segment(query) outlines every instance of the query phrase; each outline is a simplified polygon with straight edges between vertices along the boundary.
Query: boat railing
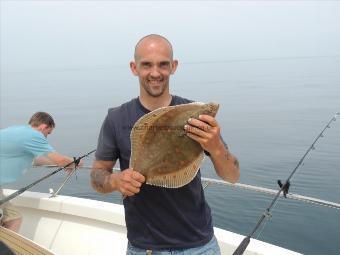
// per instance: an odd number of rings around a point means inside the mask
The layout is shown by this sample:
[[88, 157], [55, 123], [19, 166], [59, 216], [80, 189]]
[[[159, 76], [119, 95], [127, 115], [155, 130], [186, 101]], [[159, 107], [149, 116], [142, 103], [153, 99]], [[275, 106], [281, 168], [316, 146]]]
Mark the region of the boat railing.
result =
[[[201, 178], [203, 189], [206, 189], [210, 184], [216, 185], [220, 185], [228, 187], [251, 191], [265, 194], [273, 196], [277, 195], [277, 190], [272, 189], [254, 185], [239, 183], [234, 183], [236, 184], [231, 183], [221, 180], [210, 178], [203, 177]], [[340, 210], [340, 203], [333, 202], [317, 198], [302, 195], [288, 192], [286, 195], [286, 198], [307, 203], [326, 207], [334, 209]], [[77, 169], [91, 169], [91, 166], [82, 166]], [[58, 166], [54, 165], [44, 165], [43, 167], [53, 168]], [[120, 171], [120, 168], [113, 168], [113, 171]], [[282, 194], [279, 196], [283, 197], [284, 195]], [[62, 183], [65, 184], [65, 182]]]

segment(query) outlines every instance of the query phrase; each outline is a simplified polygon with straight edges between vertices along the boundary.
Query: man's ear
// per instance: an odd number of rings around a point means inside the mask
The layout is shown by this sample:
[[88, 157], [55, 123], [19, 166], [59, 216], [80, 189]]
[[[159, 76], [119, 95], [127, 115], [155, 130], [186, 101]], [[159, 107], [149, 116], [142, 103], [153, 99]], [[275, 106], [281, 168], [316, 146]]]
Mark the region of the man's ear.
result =
[[40, 124], [37, 128], [37, 130], [42, 131], [46, 129], [47, 128], [47, 124], [41, 123], [43, 124]]
[[177, 68], [178, 64], [178, 60], [173, 60], [172, 63], [172, 67], [171, 74], [174, 74]]
[[130, 63], [130, 68], [133, 74], [136, 76], [138, 75], [137, 69], [137, 65], [136, 62], [132, 61]]

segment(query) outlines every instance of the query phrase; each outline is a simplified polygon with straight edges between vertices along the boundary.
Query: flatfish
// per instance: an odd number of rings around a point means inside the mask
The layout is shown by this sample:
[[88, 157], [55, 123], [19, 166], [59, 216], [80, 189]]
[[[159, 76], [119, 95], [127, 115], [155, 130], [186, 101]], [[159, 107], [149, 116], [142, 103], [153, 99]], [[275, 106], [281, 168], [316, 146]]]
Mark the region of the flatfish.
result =
[[189, 118], [197, 118], [201, 113], [215, 117], [220, 105], [213, 103], [207, 103], [193, 102], [193, 103], [164, 107], [155, 110], [145, 115], [138, 120], [133, 127], [130, 135], [131, 143], [131, 150], [130, 167], [144, 175], [146, 179], [146, 183], [152, 185], [169, 188], [176, 188], [184, 186], [194, 179], [197, 173], [204, 156], [203, 150], [200, 144], [187, 136], [184, 127]]

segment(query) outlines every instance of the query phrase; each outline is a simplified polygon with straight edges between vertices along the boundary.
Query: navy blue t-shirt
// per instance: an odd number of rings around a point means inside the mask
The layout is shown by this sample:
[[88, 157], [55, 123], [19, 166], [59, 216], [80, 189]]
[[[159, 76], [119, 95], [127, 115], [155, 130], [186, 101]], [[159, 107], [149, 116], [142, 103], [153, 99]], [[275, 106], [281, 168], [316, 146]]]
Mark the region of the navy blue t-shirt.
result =
[[[196, 176], [189, 184], [176, 189], [159, 187], [143, 184], [139, 193], [131, 197], [127, 197], [123, 200], [125, 211], [125, 217], [127, 228], [127, 235], [128, 239], [132, 245], [144, 249], [160, 250], [169, 249], [182, 249], [195, 247], [203, 245], [210, 241], [213, 235], [213, 230], [211, 212], [205, 198], [201, 182], [200, 170]], [[131, 151], [130, 133], [133, 126], [137, 120], [145, 114], [150, 112], [140, 103], [139, 98], [136, 98], [116, 108], [109, 109], [108, 114], [105, 119], [100, 132], [96, 154], [97, 160], [103, 160], [114, 161], [119, 159], [121, 170], [128, 169]], [[172, 100], [170, 105], [176, 105], [193, 102], [192, 101], [176, 96], [172, 96]]]

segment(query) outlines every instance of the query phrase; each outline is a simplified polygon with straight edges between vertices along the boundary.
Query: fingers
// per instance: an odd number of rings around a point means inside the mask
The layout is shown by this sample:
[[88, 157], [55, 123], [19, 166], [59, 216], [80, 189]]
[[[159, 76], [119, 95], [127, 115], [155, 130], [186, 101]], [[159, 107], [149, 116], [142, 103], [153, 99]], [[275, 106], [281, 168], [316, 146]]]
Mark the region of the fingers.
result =
[[202, 137], [192, 133], [187, 133], [186, 135], [197, 142], [202, 145], [202, 148], [204, 143], [205, 143], [206, 139], [202, 138]]
[[127, 169], [123, 171], [122, 171], [120, 175], [119, 189], [121, 193], [125, 196], [132, 196], [140, 192], [140, 188], [143, 182], [145, 182], [145, 177], [138, 172], [131, 169]]
[[219, 127], [217, 122], [214, 117], [207, 115], [201, 115], [200, 114], [199, 119], [191, 118], [187, 121], [189, 125], [185, 125], [185, 127], [184, 127], [186, 131], [199, 137], [205, 138], [209, 138], [209, 134], [213, 134], [217, 131], [218, 132]]
[[200, 114], [199, 119], [191, 118], [188, 120], [188, 124], [183, 128], [187, 131], [186, 135], [200, 144], [204, 150], [208, 151], [208, 152], [212, 150], [220, 141], [220, 129], [218, 124], [214, 117], [207, 115], [201, 115]]
[[133, 187], [140, 188], [142, 184], [144, 181], [144, 176], [140, 177], [138, 172], [134, 171], [130, 171], [132, 172], [128, 172], [124, 173], [123, 171], [123, 176], [122, 178], [124, 182], [132, 186]]
[[188, 122], [189, 125], [185, 125], [184, 127], [187, 132], [195, 134], [199, 136], [204, 136], [205, 134], [205, 133], [209, 132], [209, 129], [211, 129], [211, 126], [203, 122], [196, 119], [189, 119]]
[[218, 123], [215, 118], [209, 115], [199, 115], [199, 120], [200, 120], [207, 123], [212, 127], [217, 127], [218, 125]]
[[131, 177], [135, 180], [141, 183], [145, 182], [145, 178], [142, 174], [138, 172], [133, 170], [132, 173]]

